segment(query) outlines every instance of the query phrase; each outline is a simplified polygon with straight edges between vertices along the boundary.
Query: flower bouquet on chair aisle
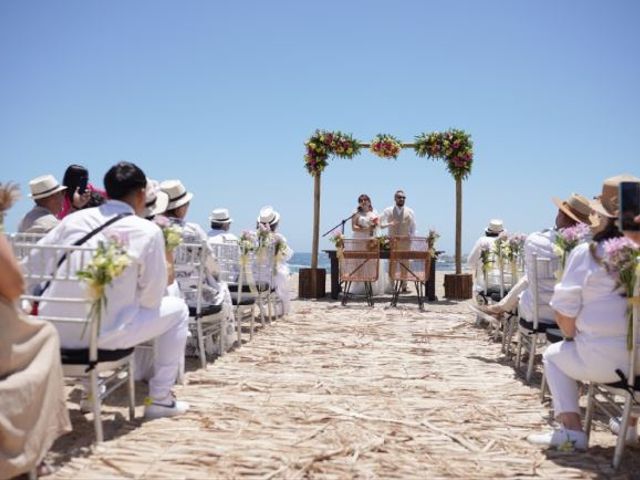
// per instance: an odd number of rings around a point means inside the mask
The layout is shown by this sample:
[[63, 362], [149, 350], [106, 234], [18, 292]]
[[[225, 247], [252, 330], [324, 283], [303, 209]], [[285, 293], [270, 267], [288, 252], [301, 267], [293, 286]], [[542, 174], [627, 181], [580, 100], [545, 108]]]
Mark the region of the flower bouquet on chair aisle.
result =
[[591, 230], [587, 225], [580, 223], [576, 224], [576, 225], [558, 230], [554, 240], [554, 252], [560, 259], [560, 267], [556, 275], [558, 281], [561, 279], [569, 253], [579, 244], [589, 239], [591, 235]]
[[102, 314], [107, 305], [106, 287], [110, 285], [114, 279], [118, 278], [132, 261], [125, 250], [125, 242], [115, 236], [111, 236], [106, 242], [100, 241], [91, 261], [87, 264], [85, 268], [77, 272], [77, 276], [88, 286], [89, 294], [92, 302], [88, 316], [89, 323], [85, 324], [81, 336], [84, 337], [87, 325], [96, 321], [96, 327], [98, 334], [100, 331]]

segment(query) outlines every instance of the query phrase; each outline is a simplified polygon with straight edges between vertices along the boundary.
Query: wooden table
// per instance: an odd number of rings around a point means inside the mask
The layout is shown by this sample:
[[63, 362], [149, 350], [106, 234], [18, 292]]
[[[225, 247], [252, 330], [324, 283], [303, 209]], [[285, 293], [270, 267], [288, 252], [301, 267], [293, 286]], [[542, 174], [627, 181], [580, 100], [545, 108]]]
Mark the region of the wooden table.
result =
[[[323, 250], [323, 252], [327, 253], [331, 262], [331, 296], [333, 299], [337, 299], [341, 290], [339, 279], [339, 263], [336, 250]], [[430, 272], [428, 281], [426, 283], [426, 295], [427, 301], [437, 301], [438, 299], [435, 293], [435, 272], [436, 258], [433, 258], [431, 264]], [[390, 250], [380, 250], [380, 259], [390, 259]]]

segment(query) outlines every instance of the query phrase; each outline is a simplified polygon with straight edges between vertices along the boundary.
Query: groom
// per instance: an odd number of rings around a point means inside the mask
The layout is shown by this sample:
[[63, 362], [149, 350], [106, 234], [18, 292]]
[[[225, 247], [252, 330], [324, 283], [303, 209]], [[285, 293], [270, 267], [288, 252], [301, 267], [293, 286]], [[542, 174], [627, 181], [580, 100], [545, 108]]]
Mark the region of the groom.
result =
[[[411, 237], [415, 235], [416, 228], [415, 217], [413, 210], [405, 206], [406, 196], [403, 190], [397, 190], [394, 196], [395, 206], [385, 208], [382, 215], [381, 228], [388, 228], [389, 237], [402, 236], [407, 236]], [[407, 293], [407, 283], [403, 281], [400, 292]]]
[[406, 196], [403, 190], [397, 190], [394, 197], [395, 202], [395, 206], [385, 208], [383, 212], [381, 226], [389, 228], [389, 237], [402, 236], [415, 236], [416, 225], [415, 220], [415, 216], [413, 210], [405, 206]]

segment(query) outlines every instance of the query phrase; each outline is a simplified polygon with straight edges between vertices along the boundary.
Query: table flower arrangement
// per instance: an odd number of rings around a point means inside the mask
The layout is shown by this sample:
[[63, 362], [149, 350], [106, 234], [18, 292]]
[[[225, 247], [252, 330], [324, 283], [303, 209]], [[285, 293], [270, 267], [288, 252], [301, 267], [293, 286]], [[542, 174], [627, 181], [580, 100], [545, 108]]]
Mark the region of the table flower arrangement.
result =
[[428, 251], [430, 252], [431, 256], [435, 258], [437, 255], [435, 248], [436, 241], [440, 238], [440, 234], [434, 229], [430, 229], [428, 232], [427, 239], [427, 243]]
[[[100, 332], [100, 327], [102, 314], [107, 305], [107, 297], [105, 293], [106, 288], [117, 278], [121, 275], [126, 268], [131, 264], [131, 260], [126, 251], [124, 242], [112, 235], [106, 242], [100, 241], [91, 261], [83, 269], [78, 271], [77, 275], [88, 287], [88, 292], [92, 302], [88, 316], [89, 322], [97, 322], [97, 331]], [[86, 323], [81, 336], [82, 338], [86, 330], [87, 324]]]
[[308, 172], [313, 176], [320, 174], [328, 164], [327, 160], [330, 155], [334, 155], [343, 158], [352, 158], [360, 152], [360, 145], [358, 141], [354, 139], [352, 135], [337, 131], [333, 132], [322, 130], [316, 130], [312, 136], [305, 143], [306, 151], [305, 158], [305, 166]]
[[616, 280], [616, 288], [621, 290], [628, 300], [627, 311], [627, 350], [631, 350], [632, 346], [633, 332], [632, 314], [634, 304], [640, 303], [640, 297], [634, 297], [634, 290], [636, 282], [640, 279], [640, 247], [631, 240], [625, 237], [610, 239], [604, 242], [604, 249], [605, 251], [603, 261], [605, 268]]
[[387, 235], [380, 235], [376, 237], [380, 250], [390, 250], [391, 246], [391, 244], [390, 237]]
[[370, 147], [370, 151], [381, 158], [391, 158], [396, 159], [402, 148], [401, 142], [394, 136], [387, 134], [378, 134], [371, 142]]

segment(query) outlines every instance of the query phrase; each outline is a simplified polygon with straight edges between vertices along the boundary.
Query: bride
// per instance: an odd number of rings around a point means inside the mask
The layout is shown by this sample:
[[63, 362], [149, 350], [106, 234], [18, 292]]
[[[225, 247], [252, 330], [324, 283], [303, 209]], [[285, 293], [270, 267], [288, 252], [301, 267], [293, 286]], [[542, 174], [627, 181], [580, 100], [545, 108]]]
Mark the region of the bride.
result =
[[[352, 230], [354, 239], [364, 239], [375, 238], [379, 227], [380, 218], [377, 211], [373, 207], [369, 196], [365, 194], [361, 194], [358, 198], [358, 207], [352, 217]], [[383, 268], [384, 262], [380, 263], [378, 275], [378, 280], [372, 283], [373, 295], [381, 295], [385, 293], [386, 281], [387, 276], [386, 272]], [[358, 294], [364, 294], [364, 283], [356, 283], [351, 286], [351, 293]]]

